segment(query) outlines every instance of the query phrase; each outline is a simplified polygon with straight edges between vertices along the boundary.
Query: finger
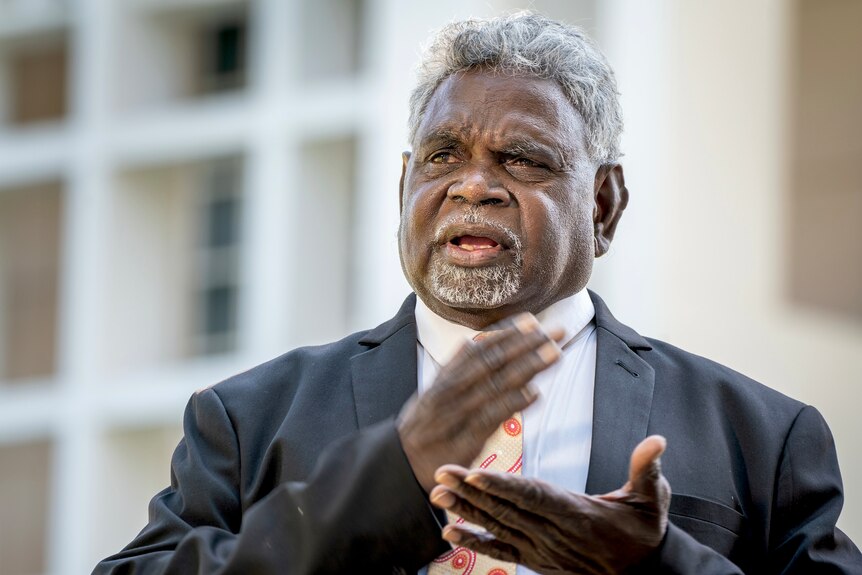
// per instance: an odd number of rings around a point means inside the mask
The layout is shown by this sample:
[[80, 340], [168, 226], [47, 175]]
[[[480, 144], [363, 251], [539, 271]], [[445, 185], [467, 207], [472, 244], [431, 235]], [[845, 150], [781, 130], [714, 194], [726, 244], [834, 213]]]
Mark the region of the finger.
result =
[[563, 334], [554, 329], [551, 333], [546, 332], [532, 314], [524, 313], [515, 316], [498, 325], [504, 325], [505, 327], [480, 333], [483, 337], [465, 343], [449, 364], [457, 367], [459, 372], [470, 371], [470, 375], [486, 375], [496, 370], [516, 357], [535, 348], [543, 343], [560, 339]]
[[[535, 514], [533, 508], [519, 506], [505, 497], [498, 497], [471, 485], [465, 481], [473, 472], [463, 475], [460, 469], [455, 469], [453, 473], [448, 473], [447, 466], [442, 466], [435, 474], [435, 479], [442, 487], [436, 493], [438, 501], [431, 501], [436, 505], [445, 508], [463, 517], [468, 521], [482, 526], [507, 542], [513, 543], [523, 539], [523, 534], [533, 533], [547, 525], [547, 518]], [[533, 481], [508, 474], [514, 483]]]
[[580, 495], [573, 493], [567, 492], [540, 480], [480, 469], [475, 469], [470, 471], [464, 479], [464, 483], [483, 493], [511, 502], [522, 510], [528, 511], [541, 515], [547, 510], [560, 511], [559, 506], [562, 501], [576, 502]]
[[666, 448], [666, 439], [658, 434], [643, 439], [635, 448], [631, 457], [629, 476], [629, 480], [626, 487], [630, 490], [655, 498], [659, 491], [661, 476], [661, 467], [660, 458]]
[[[482, 331], [483, 334], [501, 331], [508, 329], [514, 326], [520, 321], [529, 321], [529, 319], [524, 320], [524, 316], [534, 319], [538, 322], [534, 315], [528, 312], [521, 313], [509, 316], [489, 326], [485, 327]], [[551, 328], [550, 330], [546, 330], [549, 336], [556, 341], [559, 341], [564, 336], [565, 330], [561, 328]]]
[[511, 328], [492, 334], [481, 341], [469, 341], [465, 343], [447, 367], [452, 367], [459, 381], [481, 379], [489, 377], [511, 362], [553, 340], [544, 331], [532, 315], [527, 314]]
[[[456, 514], [468, 522], [483, 528], [493, 535], [496, 539], [504, 543], [522, 547], [529, 544], [529, 539], [521, 532], [502, 523], [488, 513], [469, 503], [453, 491], [442, 485], [437, 485], [431, 492], [429, 501], [436, 506]], [[538, 528], [538, 521], [532, 520], [530, 529]], [[521, 512], [520, 510], [512, 509], [511, 514]]]
[[451, 524], [444, 527], [442, 535], [445, 540], [499, 560], [508, 562], [519, 563], [521, 554], [515, 546], [499, 541], [492, 534], [477, 532], [464, 526]]
[[524, 409], [537, 400], [538, 392], [529, 383], [534, 376], [559, 359], [561, 352], [555, 342], [547, 342], [542, 346], [528, 354], [516, 359], [490, 378], [472, 382], [471, 387], [460, 392], [449, 390], [448, 396], [440, 399], [439, 407], [443, 412], [443, 421], [456, 421], [461, 427], [460, 432], [485, 439], [500, 425], [516, 412]]
[[524, 410], [538, 399], [539, 394], [533, 386], [527, 385], [522, 388], [506, 392], [501, 395], [486, 398], [480, 402], [471, 401], [463, 406], [470, 415], [461, 432], [471, 434], [487, 439], [500, 426], [516, 412]]
[[459, 407], [473, 414], [470, 421], [477, 425], [477, 431], [490, 433], [495, 427], [511, 416], [515, 412], [525, 408], [537, 399], [538, 393], [529, 383], [535, 375], [547, 368], [559, 359], [561, 351], [555, 342], [547, 342], [536, 350], [512, 361], [487, 380], [474, 383], [470, 393], [460, 397]]

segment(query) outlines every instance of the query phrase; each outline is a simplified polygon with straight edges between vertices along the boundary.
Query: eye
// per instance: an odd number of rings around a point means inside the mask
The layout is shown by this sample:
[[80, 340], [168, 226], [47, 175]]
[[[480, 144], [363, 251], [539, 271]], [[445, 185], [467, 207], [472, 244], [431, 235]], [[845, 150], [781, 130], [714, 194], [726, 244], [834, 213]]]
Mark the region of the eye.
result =
[[508, 161], [510, 165], [522, 167], [540, 168], [544, 167], [544, 166], [528, 158], [522, 157], [516, 157]]
[[455, 155], [451, 151], [443, 150], [434, 153], [430, 156], [428, 162], [436, 164], [445, 164], [454, 163], [456, 159]]

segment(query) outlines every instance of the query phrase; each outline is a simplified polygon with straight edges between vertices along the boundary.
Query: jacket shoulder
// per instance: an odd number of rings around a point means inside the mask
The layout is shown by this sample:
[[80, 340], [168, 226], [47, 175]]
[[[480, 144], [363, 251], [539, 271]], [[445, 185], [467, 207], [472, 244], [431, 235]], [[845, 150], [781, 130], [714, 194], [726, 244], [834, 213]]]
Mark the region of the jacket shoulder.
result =
[[671, 386], [674, 392], [701, 403], [711, 398], [718, 399], [727, 411], [738, 410], [744, 412], [779, 417], [773, 423], [784, 421], [788, 426], [805, 406], [805, 404], [718, 362], [682, 349], [666, 342], [651, 338], [646, 338], [653, 348], [648, 351], [640, 352], [641, 357], [653, 366], [656, 371], [656, 382]]
[[300, 386], [316, 386], [333, 382], [342, 377], [349, 363], [350, 358], [367, 350], [367, 346], [360, 343], [369, 331], [365, 330], [348, 335], [341, 340], [321, 345], [305, 346], [293, 349], [279, 356], [215, 384], [211, 387], [229, 410], [232, 405], [245, 404], [253, 397], [263, 401], [270, 401], [284, 399], [295, 394]]

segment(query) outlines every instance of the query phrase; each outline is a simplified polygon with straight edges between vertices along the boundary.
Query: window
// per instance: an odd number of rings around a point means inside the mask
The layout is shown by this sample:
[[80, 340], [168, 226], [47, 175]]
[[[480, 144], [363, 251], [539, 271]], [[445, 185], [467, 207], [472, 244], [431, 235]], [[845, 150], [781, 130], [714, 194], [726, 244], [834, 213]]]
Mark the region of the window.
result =
[[5, 94], [0, 99], [5, 101], [6, 109], [3, 114], [8, 124], [18, 126], [39, 122], [61, 120], [67, 113], [67, 39], [65, 35], [29, 38], [16, 42], [10, 42], [0, 48], [0, 57], [4, 56], [4, 63], [6, 80]]
[[315, 343], [329, 340], [343, 334], [349, 325], [354, 261], [353, 236], [356, 141], [351, 135], [339, 138], [314, 140], [304, 143], [301, 150], [300, 193], [296, 194], [294, 222], [290, 244], [302, 247], [294, 252], [297, 302], [295, 309], [297, 325], [302, 326], [302, 334], [306, 341]]
[[238, 264], [240, 233], [240, 202], [241, 170], [238, 161], [224, 160], [209, 164], [203, 168], [201, 181], [202, 185], [201, 229], [203, 238], [200, 254], [201, 261], [197, 310], [197, 352], [204, 354], [221, 353], [233, 350], [236, 344], [237, 312], [239, 275]]
[[0, 540], [0, 571], [5, 575], [29, 575], [45, 572], [47, 521], [50, 505], [51, 445], [47, 440], [29, 443], [4, 445], [0, 446]]
[[240, 88], [245, 84], [246, 62], [246, 34], [245, 23], [242, 18], [235, 18], [202, 25], [200, 46], [201, 50], [200, 75], [199, 89], [201, 93], [213, 93], [232, 90]]
[[55, 367], [55, 342], [56, 336], [61, 208], [60, 186], [56, 184], [45, 184], [12, 190], [0, 190], [0, 380], [15, 380], [53, 375]]
[[314, 80], [354, 76], [361, 68], [363, 63], [363, 15], [365, 11], [364, 0], [318, 0], [313, 2], [302, 2], [302, 38], [301, 45], [306, 55], [301, 60], [301, 79], [306, 80]]

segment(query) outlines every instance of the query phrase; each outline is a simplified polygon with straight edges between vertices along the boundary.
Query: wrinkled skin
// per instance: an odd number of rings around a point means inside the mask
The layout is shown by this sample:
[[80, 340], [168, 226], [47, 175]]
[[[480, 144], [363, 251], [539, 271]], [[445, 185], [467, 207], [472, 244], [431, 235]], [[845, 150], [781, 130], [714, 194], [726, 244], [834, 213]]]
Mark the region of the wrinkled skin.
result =
[[444, 539], [492, 557], [525, 565], [537, 572], [546, 574], [581, 573], [594, 575], [619, 573], [646, 560], [662, 541], [667, 525], [667, 513], [671, 495], [669, 485], [661, 473], [659, 458], [665, 447], [665, 440], [659, 436], [650, 436], [637, 446], [632, 456], [629, 481], [616, 491], [601, 496], [591, 496], [569, 492], [535, 479], [477, 469], [472, 471], [453, 465], [442, 466], [435, 476], [439, 484], [431, 492], [431, 503], [453, 512], [486, 529], [488, 533], [480, 533], [462, 525], [447, 525], [443, 532]]
[[477, 457], [488, 436], [513, 413], [529, 406], [538, 396], [528, 383], [535, 374], [558, 360], [560, 351], [554, 340], [562, 337], [561, 333], [546, 334], [532, 314], [522, 314], [501, 325], [482, 341], [467, 343], [440, 372], [436, 382], [421, 399], [414, 397], [404, 408], [399, 418], [399, 431], [403, 448], [419, 482], [429, 493], [434, 484], [434, 473], [441, 464], [453, 462], [468, 465]]
[[[538, 313], [553, 303], [583, 289], [591, 274], [593, 258], [606, 252], [628, 198], [619, 164], [598, 166], [588, 156], [583, 121], [555, 82], [529, 77], [501, 76], [475, 70], [449, 77], [437, 89], [416, 134], [412, 153], [404, 153], [401, 192], [401, 221], [399, 243], [402, 266], [410, 285], [435, 314], [478, 330], [520, 312]], [[435, 236], [440, 225], [450, 217], [464, 214], [473, 209], [488, 220], [513, 231], [522, 244], [522, 289], [495, 308], [454, 307], [438, 300], [430, 289], [429, 271], [434, 260], [464, 266]], [[512, 261], [512, 249], [502, 249], [493, 260], [468, 265], [487, 265]], [[495, 236], [493, 228], [478, 226], [471, 234]]]
[[[586, 287], [594, 259], [607, 251], [629, 196], [619, 164], [598, 164], [589, 157], [583, 120], [555, 82], [536, 78], [494, 74], [481, 68], [450, 76], [436, 89], [416, 134], [412, 153], [404, 153], [400, 192], [401, 214], [399, 244], [402, 266], [409, 283], [430, 309], [443, 318], [481, 331], [492, 327], [497, 333], [483, 341], [468, 343], [450, 363], [443, 366], [429, 392], [408, 402], [397, 420], [402, 446], [417, 478], [435, 503], [487, 528], [495, 537], [474, 535], [455, 526], [446, 526], [444, 537], [479, 552], [522, 563], [540, 572], [617, 573], [644, 560], [661, 544], [666, 528], [670, 488], [660, 472], [659, 458], [665, 447], [663, 438], [649, 438], [634, 452], [631, 481], [616, 492], [596, 497], [573, 494], [536, 480], [466, 470], [493, 431], [514, 413], [528, 406], [537, 398], [529, 383], [533, 376], [557, 360], [561, 352], [554, 342], [562, 334], [543, 332], [532, 315]], [[434, 288], [433, 270], [444, 266], [468, 268], [513, 265], [518, 268], [519, 286], [497, 303], [453, 303]], [[496, 245], [493, 250], [465, 253], [458, 242], [461, 235], [491, 238]]]

